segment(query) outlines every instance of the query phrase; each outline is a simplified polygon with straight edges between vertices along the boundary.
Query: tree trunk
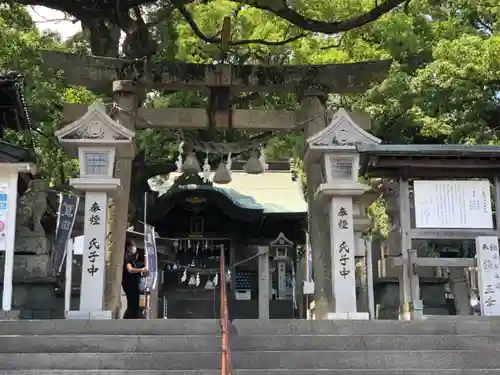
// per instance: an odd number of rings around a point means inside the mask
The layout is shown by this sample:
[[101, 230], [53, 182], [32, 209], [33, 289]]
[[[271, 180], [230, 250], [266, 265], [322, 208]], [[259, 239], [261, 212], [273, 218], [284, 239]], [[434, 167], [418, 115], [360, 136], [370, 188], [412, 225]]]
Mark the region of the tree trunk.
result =
[[91, 49], [92, 55], [96, 56], [113, 57], [118, 57], [120, 44], [121, 30], [119, 27], [114, 25], [108, 26], [104, 20], [86, 19], [82, 21], [82, 28], [85, 34], [87, 35]]
[[[314, 296], [315, 306], [315, 315], [318, 320], [325, 319], [328, 312], [332, 311], [332, 297], [330, 242], [330, 233], [328, 215], [328, 210], [319, 202], [315, 201], [314, 196], [316, 191], [323, 180], [321, 161], [319, 163], [304, 166], [307, 177], [307, 195], [309, 219], [309, 231], [312, 250], [313, 266], [313, 278], [315, 285], [315, 292]], [[326, 125], [325, 117], [326, 115], [325, 108], [318, 97], [313, 95], [303, 96], [301, 103], [301, 108], [304, 119], [314, 119], [308, 123], [306, 131], [306, 137], [309, 137], [324, 129]]]
[[[120, 179], [120, 188], [115, 194], [113, 198], [113, 208], [110, 217], [112, 230], [109, 232], [108, 267], [106, 274], [106, 284], [105, 303], [106, 309], [112, 311], [114, 316], [117, 317], [120, 309], [121, 295], [121, 285], [125, 246], [126, 234], [128, 223], [128, 210], [129, 206], [132, 164], [132, 159], [126, 159], [122, 158], [116, 161], [115, 177]], [[139, 98], [137, 94], [137, 87], [133, 81], [116, 81], [113, 85], [113, 90], [116, 104], [120, 110], [115, 119], [122, 125], [131, 130], [135, 131], [135, 118], [133, 117], [136, 113], [138, 108]]]

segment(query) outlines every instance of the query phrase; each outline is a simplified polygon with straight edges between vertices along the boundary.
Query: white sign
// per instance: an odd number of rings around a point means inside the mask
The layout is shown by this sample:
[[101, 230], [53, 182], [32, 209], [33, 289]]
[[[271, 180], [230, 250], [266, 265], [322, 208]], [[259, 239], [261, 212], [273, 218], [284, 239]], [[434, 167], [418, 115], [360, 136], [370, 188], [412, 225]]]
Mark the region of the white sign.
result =
[[476, 237], [476, 254], [478, 265], [478, 279], [481, 310], [482, 315], [489, 316], [500, 316], [500, 262], [499, 255], [498, 237], [492, 236]]
[[415, 222], [417, 228], [430, 228], [451, 229], [455, 228], [470, 229], [493, 229], [493, 224], [490, 185], [489, 181], [414, 181]]
[[353, 222], [353, 206], [351, 197], [334, 197], [331, 202], [330, 223], [331, 232], [332, 260], [332, 290], [335, 297], [335, 313], [349, 313], [357, 311], [356, 298], [355, 264]]
[[99, 311], [103, 309], [103, 303], [105, 280], [106, 243], [107, 221], [107, 194], [104, 192], [87, 192], [85, 198], [85, 217], [84, 236], [82, 260], [82, 275], [80, 305], [80, 310], [88, 312], [95, 311]]
[[7, 211], [8, 203], [8, 185], [6, 184], [0, 184], [0, 212], [5, 212]]
[[0, 251], [5, 251], [7, 248], [7, 224], [8, 216], [7, 218], [8, 198], [8, 184], [0, 184]]

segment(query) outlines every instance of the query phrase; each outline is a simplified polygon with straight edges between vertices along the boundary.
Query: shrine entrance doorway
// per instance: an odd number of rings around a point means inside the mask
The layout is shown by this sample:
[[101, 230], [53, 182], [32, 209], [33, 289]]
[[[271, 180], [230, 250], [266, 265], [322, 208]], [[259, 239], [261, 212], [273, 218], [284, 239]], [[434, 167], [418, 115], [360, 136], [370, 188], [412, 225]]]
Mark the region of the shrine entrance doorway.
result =
[[[224, 251], [225, 267], [229, 274], [229, 296], [235, 319], [257, 319], [263, 316], [262, 304], [268, 302], [267, 318], [293, 318], [297, 315], [290, 288], [287, 297], [273, 299], [273, 290], [278, 288], [277, 270], [272, 268], [273, 256], [266, 251], [262, 254], [262, 249], [267, 249], [272, 241], [283, 231], [288, 238], [293, 238], [300, 241], [299, 234], [304, 232], [305, 213], [279, 213], [267, 214], [266, 209], [253, 197], [237, 193], [234, 189], [220, 188], [196, 175], [173, 177], [173, 182], [160, 192], [154, 205], [156, 211], [148, 213], [148, 224], [154, 226], [156, 232], [160, 274], [159, 278], [157, 316], [161, 318], [178, 319], [211, 319], [219, 317], [220, 303], [219, 284], [226, 279], [220, 274], [220, 254]], [[139, 223], [135, 228], [138, 248], [142, 241], [142, 231]], [[289, 272], [295, 266], [295, 256], [290, 252]], [[268, 280], [263, 280], [259, 275], [267, 275]], [[267, 258], [265, 263], [259, 258]]]

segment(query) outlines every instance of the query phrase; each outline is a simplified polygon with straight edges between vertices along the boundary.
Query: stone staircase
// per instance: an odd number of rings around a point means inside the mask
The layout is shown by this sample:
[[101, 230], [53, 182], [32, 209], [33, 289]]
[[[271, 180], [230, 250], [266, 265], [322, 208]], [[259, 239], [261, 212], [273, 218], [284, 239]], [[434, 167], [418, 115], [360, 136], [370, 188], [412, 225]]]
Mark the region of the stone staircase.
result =
[[[321, 375], [500, 375], [500, 319], [485, 319], [465, 320], [448, 317], [446, 319], [412, 322], [384, 321], [268, 321], [242, 320], [235, 322], [241, 335], [232, 342], [234, 375]], [[0, 321], [0, 375], [220, 375], [220, 343], [218, 322], [213, 320], [90, 321]]]

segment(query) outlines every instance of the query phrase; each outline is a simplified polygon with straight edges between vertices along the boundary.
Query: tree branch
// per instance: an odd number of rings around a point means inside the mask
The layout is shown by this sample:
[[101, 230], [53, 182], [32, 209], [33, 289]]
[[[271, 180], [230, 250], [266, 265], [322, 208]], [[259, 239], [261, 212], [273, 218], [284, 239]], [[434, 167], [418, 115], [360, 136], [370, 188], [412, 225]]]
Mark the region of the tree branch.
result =
[[[194, 19], [192, 15], [189, 11], [184, 5], [173, 2], [174, 5], [189, 25], [195, 34], [199, 38], [207, 43], [214, 44], [221, 44], [221, 38], [217, 36], [208, 36], [203, 33], [198, 26]], [[284, 45], [291, 42], [295, 41], [306, 36], [306, 33], [302, 33], [297, 35], [296, 35], [280, 41], [269, 41], [262, 39], [247, 39], [235, 41], [230, 41], [229, 44], [233, 46], [249, 44], [258, 44], [270, 46], [275, 46]]]
[[314, 32], [326, 34], [336, 34], [360, 27], [376, 20], [400, 5], [405, 3], [408, 0], [386, 0], [377, 5], [369, 11], [360, 15], [349, 18], [341, 21], [329, 22], [312, 19], [304, 16], [287, 6], [285, 2], [280, 0], [230, 0], [234, 3], [245, 4], [263, 10], [268, 11], [302, 29]]
[[319, 49], [324, 50], [334, 48], [339, 48], [341, 45], [343, 40], [347, 34], [347, 32], [345, 32], [338, 38], [336, 42], [327, 46], [322, 47]]

